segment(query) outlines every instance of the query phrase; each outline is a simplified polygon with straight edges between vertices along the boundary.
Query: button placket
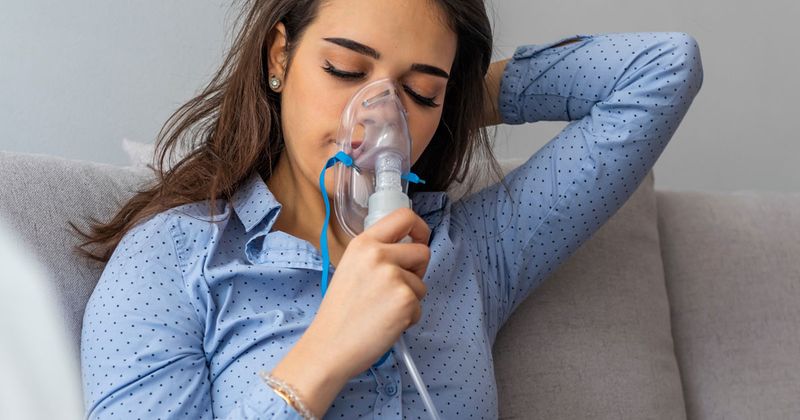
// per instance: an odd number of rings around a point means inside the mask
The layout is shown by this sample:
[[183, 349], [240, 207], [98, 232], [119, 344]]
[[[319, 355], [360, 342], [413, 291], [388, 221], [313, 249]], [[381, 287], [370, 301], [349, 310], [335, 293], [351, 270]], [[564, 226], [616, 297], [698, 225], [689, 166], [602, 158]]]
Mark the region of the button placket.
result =
[[377, 382], [375, 390], [379, 392], [379, 390], [385, 387], [385, 383], [380, 372], [374, 367], [370, 367], [369, 370], [373, 377], [373, 379]]
[[377, 368], [371, 367], [369, 368], [377, 382], [377, 386], [378, 398], [376, 399], [375, 414], [375, 419], [385, 419], [398, 413], [402, 414], [400, 386], [400, 373], [397, 360], [395, 358], [394, 353], [390, 353], [389, 357]]

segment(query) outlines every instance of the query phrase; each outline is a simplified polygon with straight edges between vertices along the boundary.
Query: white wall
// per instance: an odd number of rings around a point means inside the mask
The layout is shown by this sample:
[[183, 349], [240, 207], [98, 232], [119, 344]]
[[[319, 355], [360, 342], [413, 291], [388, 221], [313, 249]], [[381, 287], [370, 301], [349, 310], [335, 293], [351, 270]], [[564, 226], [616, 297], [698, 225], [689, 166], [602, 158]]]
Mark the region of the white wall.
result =
[[148, 1], [116, 0], [31, 0], [17, 1], [3, 0], [0, 12], [0, 150], [7, 150], [50, 154], [73, 158], [120, 164], [128, 162], [120, 144], [123, 138], [144, 142], [153, 142], [160, 127], [173, 111], [203, 86], [221, 60], [226, 38], [224, 22], [230, 15], [227, 1], [191, 0]]
[[[151, 143], [166, 118], [209, 79], [229, 40], [230, 1], [214, 0], [126, 1], [76, 0], [61, 2], [50, 0], [4, 1], [0, 17], [0, 149], [39, 153], [118, 164], [127, 163], [119, 143], [124, 138]], [[800, 97], [800, 58], [791, 29], [800, 15], [800, 3], [789, 0], [746, 2], [718, 0], [637, 0], [577, 1], [490, 0], [496, 35], [495, 60], [509, 57], [517, 45], [543, 42], [578, 33], [653, 31], [678, 31], [690, 33], [699, 41], [704, 67], [704, 86], [671, 142], [655, 166], [656, 188], [730, 191], [750, 189], [800, 192], [800, 175], [796, 165], [800, 154], [800, 137], [792, 130], [798, 109], [794, 98]], [[496, 149], [500, 158], [529, 156], [561, 130], [566, 122], [544, 122], [499, 128]]]
[[[697, 38], [704, 67], [703, 86], [673, 138], [654, 167], [656, 188], [728, 191], [747, 190], [800, 191], [800, 137], [795, 123], [800, 112], [800, 50], [795, 43], [797, 36], [793, 30], [800, 15], [800, 2], [789, 0], [773, 0], [762, 2], [747, 2], [735, 0], [617, 0], [595, 1], [563, 0], [548, 2], [535, 2], [528, 0], [495, 0], [496, 22], [496, 43], [502, 57], [509, 57], [515, 45], [582, 33], [606, 32], [673, 31], [687, 32]], [[542, 122], [498, 129], [496, 149], [501, 156], [529, 156], [556, 134], [566, 124], [559, 122]]]

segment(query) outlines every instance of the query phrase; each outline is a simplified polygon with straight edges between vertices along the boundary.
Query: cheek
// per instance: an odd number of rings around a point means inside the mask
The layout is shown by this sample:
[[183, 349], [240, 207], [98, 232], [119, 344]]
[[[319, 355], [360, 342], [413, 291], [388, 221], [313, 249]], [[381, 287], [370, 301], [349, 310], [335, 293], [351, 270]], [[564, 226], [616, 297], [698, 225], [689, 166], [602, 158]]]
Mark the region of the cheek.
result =
[[412, 166], [423, 153], [432, 140], [440, 121], [440, 113], [435, 116], [418, 117], [419, 119], [411, 124], [410, 128], [412, 139]]
[[[295, 79], [294, 90], [284, 99], [284, 103], [290, 107], [292, 114], [292, 120], [298, 129], [304, 131], [316, 131], [320, 137], [326, 136], [326, 131], [337, 128], [341, 106], [339, 98], [335, 95], [325, 94], [327, 86], [319, 75], [314, 75], [313, 71], [306, 77], [299, 75]], [[324, 140], [324, 138], [314, 140]]]
[[283, 92], [282, 105], [282, 117], [287, 144], [291, 143], [294, 149], [294, 156], [302, 166], [315, 169], [326, 161], [337, 147], [328, 141], [336, 136], [340, 118], [340, 114], [346, 100], [345, 95], [331, 93], [330, 81], [326, 80], [326, 75], [319, 71], [311, 64], [297, 62], [293, 69], [292, 78]]
[[427, 147], [430, 142], [430, 138], [414, 137], [414, 141], [412, 145], [412, 160], [411, 164], [413, 165], [419, 158]]
[[[340, 113], [338, 96], [320, 94], [319, 78], [305, 77], [298, 72], [294, 74], [294, 79], [283, 92], [282, 105], [282, 114], [283, 128], [287, 150], [287, 157], [299, 171], [295, 176], [301, 176], [310, 181], [318, 188], [319, 173], [324, 167], [328, 159], [336, 153], [338, 146], [329, 140], [335, 138], [339, 123]], [[332, 169], [326, 175], [326, 185], [329, 192], [333, 191], [332, 187], [335, 179]], [[295, 70], [299, 70], [302, 66], [296, 66]]]

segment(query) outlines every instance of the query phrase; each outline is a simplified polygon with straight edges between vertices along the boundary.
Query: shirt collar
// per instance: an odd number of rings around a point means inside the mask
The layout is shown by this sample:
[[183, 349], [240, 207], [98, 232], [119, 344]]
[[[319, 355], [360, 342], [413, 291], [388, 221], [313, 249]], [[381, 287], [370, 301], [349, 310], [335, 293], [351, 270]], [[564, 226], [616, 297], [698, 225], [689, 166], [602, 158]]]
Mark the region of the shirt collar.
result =
[[423, 216], [444, 209], [448, 201], [448, 193], [441, 191], [423, 191], [414, 193], [412, 197], [412, 207], [418, 215]]
[[241, 184], [232, 197], [232, 204], [235, 212], [242, 223], [246, 232], [250, 232], [253, 228], [266, 219], [267, 227], [268, 232], [274, 223], [282, 207], [268, 187], [261, 176], [257, 171], [253, 171], [253, 173]]
[[[249, 232], [261, 222], [266, 223], [266, 231], [269, 231], [279, 215], [282, 207], [268, 187], [259, 173], [255, 170], [240, 186], [232, 197], [232, 205], [246, 232]], [[412, 209], [421, 216], [443, 209], [447, 205], [448, 197], [446, 192], [436, 191], [424, 191], [413, 194], [412, 201]]]

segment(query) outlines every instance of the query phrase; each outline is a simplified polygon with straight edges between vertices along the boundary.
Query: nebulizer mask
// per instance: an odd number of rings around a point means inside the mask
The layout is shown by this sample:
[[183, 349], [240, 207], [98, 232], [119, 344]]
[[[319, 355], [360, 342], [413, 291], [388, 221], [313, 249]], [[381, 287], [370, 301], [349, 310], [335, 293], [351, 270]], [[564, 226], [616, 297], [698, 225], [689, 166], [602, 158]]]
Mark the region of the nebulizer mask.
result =
[[[388, 78], [371, 82], [355, 93], [344, 109], [337, 137], [339, 151], [329, 159], [320, 174], [319, 184], [327, 212], [320, 239], [323, 270], [321, 284], [322, 296], [327, 291], [329, 259], [327, 243], [327, 228], [330, 215], [330, 208], [324, 178], [327, 169], [335, 165], [335, 185], [334, 202], [337, 221], [351, 237], [355, 237], [383, 217], [399, 208], [411, 208], [411, 201], [407, 195], [409, 182], [425, 183], [410, 171], [411, 161], [411, 139], [408, 128], [406, 111], [397, 93], [397, 86]], [[439, 419], [438, 413], [434, 405], [401, 335], [394, 347], [383, 355], [372, 367], [377, 367], [394, 351], [405, 364], [415, 384], [432, 419]], [[411, 238], [407, 236], [399, 242], [411, 242]]]

